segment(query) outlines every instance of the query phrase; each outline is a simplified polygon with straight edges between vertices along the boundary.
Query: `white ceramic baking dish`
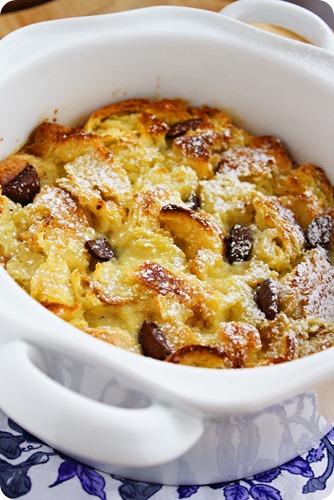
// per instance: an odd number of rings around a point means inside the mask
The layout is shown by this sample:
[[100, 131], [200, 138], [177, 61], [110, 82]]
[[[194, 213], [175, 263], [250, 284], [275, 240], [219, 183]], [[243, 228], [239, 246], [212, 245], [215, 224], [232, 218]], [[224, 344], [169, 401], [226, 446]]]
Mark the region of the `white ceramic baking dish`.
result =
[[[135, 479], [170, 484], [202, 484], [241, 478], [281, 464], [303, 452], [328, 431], [334, 420], [334, 348], [306, 358], [277, 366], [252, 369], [219, 371], [174, 365], [135, 355], [97, 340], [65, 323], [30, 298], [0, 268], [0, 407], [26, 429], [57, 449], [104, 470]], [[160, 7], [103, 16], [58, 21], [31, 26], [13, 33], [0, 42], [0, 157], [4, 158], [18, 148], [41, 120], [56, 118], [62, 124], [80, 123], [95, 109], [110, 102], [132, 97], [183, 97], [196, 105], [204, 103], [226, 109], [238, 123], [256, 134], [275, 134], [282, 139], [297, 162], [312, 162], [322, 166], [333, 182], [334, 39], [330, 29], [314, 15], [293, 5], [274, 0], [242, 0], [223, 10], [225, 15], [184, 8]], [[245, 24], [241, 20], [271, 21], [298, 32], [315, 43], [317, 47], [286, 39]]]

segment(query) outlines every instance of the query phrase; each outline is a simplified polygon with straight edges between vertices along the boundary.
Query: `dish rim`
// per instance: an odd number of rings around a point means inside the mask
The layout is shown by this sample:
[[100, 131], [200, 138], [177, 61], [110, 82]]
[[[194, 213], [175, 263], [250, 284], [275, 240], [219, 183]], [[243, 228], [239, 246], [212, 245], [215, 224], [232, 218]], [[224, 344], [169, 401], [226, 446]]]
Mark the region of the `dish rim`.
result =
[[[331, 361], [333, 346], [325, 351], [275, 366], [223, 370], [175, 365], [158, 361], [131, 353], [91, 337], [47, 311], [18, 286], [5, 270], [6, 275], [24, 294], [49, 315], [50, 331], [55, 331], [62, 323], [61, 333], [56, 340], [49, 338], [41, 343], [42, 347], [61, 349], [68, 343], [66, 331], [70, 328], [73, 354], [81, 353], [87, 360], [92, 360], [92, 350], [96, 361], [102, 361], [105, 367], [116, 371], [131, 382], [140, 382], [140, 386], [150, 395], [155, 395], [159, 390], [162, 400], [184, 407], [212, 413], [241, 413], [260, 409], [292, 396], [333, 376], [334, 368]], [[258, 43], [262, 40], [270, 42], [270, 53], [274, 45], [278, 52], [294, 47], [294, 60], [297, 54], [315, 59], [320, 66], [325, 62], [334, 62], [334, 54], [323, 48], [307, 46], [296, 40], [287, 40], [276, 34], [263, 31], [237, 20], [220, 16], [216, 13], [187, 7], [158, 6], [98, 16], [73, 18], [49, 21], [21, 28], [5, 36], [0, 43], [0, 58], [4, 56], [11, 44], [26, 42], [23, 48], [31, 53], [33, 58], [42, 56], [34, 53], [34, 44], [39, 44], [40, 37], [57, 35], [64, 28], [82, 37], [87, 34], [86, 28], [90, 27], [89, 36], [93, 35], [94, 27], [99, 26], [109, 30], [111, 19], [114, 24], [121, 20], [128, 25], [130, 19], [139, 24], [143, 20], [150, 22], [158, 17], [172, 17], [181, 14], [183, 21], [188, 21], [188, 15], [194, 21], [211, 27], [212, 23], [228, 26]], [[41, 327], [33, 322], [25, 336], [27, 340], [38, 344], [40, 339], [36, 333]], [[225, 393], [222, 401], [217, 401], [217, 392], [225, 388], [221, 384], [225, 384], [230, 393]], [[251, 394], [248, 387], [258, 387], [257, 394]], [[111, 363], [109, 352], [118, 360]], [[4, 71], [0, 84], [7, 78]], [[8, 317], [10, 328], [15, 329]], [[32, 46], [28, 45], [30, 34]], [[3, 272], [0, 268], [0, 283]], [[16, 320], [16, 329], [21, 326]], [[262, 53], [269, 51], [267, 46]], [[61, 42], [56, 48], [63, 47]], [[264, 373], [269, 376], [263, 378]]]

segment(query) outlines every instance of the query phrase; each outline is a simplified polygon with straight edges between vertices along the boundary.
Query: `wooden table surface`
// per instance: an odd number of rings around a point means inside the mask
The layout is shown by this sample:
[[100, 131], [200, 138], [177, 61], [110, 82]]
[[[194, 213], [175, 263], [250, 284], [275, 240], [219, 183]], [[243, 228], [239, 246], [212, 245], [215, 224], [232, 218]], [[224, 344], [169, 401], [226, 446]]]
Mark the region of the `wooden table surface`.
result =
[[13, 30], [25, 25], [46, 20], [87, 15], [103, 14], [151, 6], [164, 5], [186, 6], [205, 9], [213, 11], [218, 11], [231, 2], [231, 0], [169, 0], [165, 1], [153, 0], [51, 0], [51, 1], [32, 8], [25, 9], [10, 13], [2, 14], [0, 18], [0, 37], [1, 37]]
[[[169, 0], [165, 1], [153, 0], [52, 0], [37, 6], [20, 10], [13, 12], [0, 15], [0, 38], [12, 31], [26, 25], [42, 21], [70, 17], [101, 14], [116, 12], [151, 6], [166, 5], [193, 7], [217, 12], [235, 0]], [[262, 25], [260, 26], [271, 31], [295, 38], [299, 38], [285, 30], [276, 27]]]

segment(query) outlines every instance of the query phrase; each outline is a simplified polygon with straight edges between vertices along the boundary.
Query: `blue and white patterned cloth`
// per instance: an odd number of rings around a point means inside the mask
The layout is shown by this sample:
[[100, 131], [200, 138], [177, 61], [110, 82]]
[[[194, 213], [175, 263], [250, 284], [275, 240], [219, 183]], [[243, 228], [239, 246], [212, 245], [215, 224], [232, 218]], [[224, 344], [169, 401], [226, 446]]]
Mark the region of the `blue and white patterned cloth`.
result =
[[130, 500], [174, 500], [191, 498], [193, 500], [214, 500], [218, 499], [231, 500], [311, 500], [334, 499], [334, 429], [320, 441], [317, 447], [284, 465], [253, 477], [230, 483], [222, 483], [205, 486], [164, 486], [133, 481], [94, 470], [56, 452], [25, 431], [0, 411], [0, 487], [5, 496], [12, 499], [33, 500], [81, 500], [96, 499], [107, 500], [111, 499]]

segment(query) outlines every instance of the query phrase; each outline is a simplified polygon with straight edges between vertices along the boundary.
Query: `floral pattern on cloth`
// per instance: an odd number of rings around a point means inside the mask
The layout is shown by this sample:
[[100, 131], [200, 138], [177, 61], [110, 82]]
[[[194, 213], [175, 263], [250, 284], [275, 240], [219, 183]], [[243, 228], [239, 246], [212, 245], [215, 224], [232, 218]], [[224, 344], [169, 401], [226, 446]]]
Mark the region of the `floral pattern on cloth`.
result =
[[300, 456], [281, 466], [260, 474], [234, 482], [213, 484], [206, 486], [165, 486], [130, 480], [95, 470], [51, 449], [0, 412], [0, 487], [5, 496], [12, 499], [37, 500], [69, 499], [74, 500], [98, 499], [103, 500], [115, 499], [126, 500], [163, 500], [173, 499], [212, 500], [216, 499], [233, 500], [314, 500], [331, 499], [334, 485], [334, 429], [321, 439], [317, 446]]

